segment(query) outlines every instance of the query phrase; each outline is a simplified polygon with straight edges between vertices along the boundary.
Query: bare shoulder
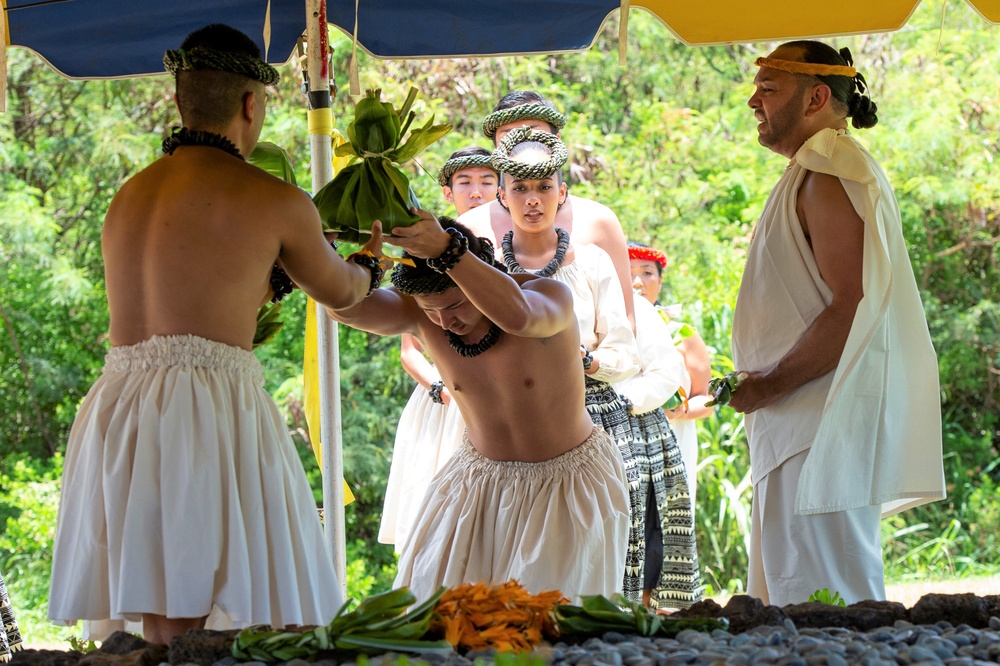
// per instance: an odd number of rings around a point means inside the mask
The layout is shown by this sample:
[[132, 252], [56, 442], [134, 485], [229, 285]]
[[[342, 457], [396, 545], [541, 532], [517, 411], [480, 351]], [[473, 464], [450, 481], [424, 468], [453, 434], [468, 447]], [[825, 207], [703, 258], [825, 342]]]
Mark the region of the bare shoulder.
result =
[[570, 196], [575, 222], [586, 221], [599, 226], [612, 225], [620, 230], [620, 222], [613, 210], [607, 206], [594, 200], [572, 195]]
[[491, 207], [495, 205], [500, 205], [495, 202], [488, 202], [490, 203], [470, 209], [456, 220], [468, 227], [475, 235], [490, 238], [492, 237], [491, 217]]
[[801, 208], [808, 211], [818, 211], [833, 205], [843, 208], [844, 207], [853, 208], [841, 181], [838, 177], [824, 173], [809, 171], [805, 175], [799, 188], [797, 204]]

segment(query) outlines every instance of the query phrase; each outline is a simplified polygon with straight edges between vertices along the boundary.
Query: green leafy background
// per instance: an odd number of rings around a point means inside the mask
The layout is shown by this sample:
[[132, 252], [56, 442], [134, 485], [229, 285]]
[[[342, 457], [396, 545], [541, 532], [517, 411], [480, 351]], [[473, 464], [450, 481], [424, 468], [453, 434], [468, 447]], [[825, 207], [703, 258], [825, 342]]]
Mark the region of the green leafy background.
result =
[[[418, 87], [417, 116], [453, 124], [455, 129], [404, 168], [423, 206], [448, 215], [434, 175], [451, 151], [472, 143], [489, 147], [478, 126], [499, 96], [514, 88], [536, 88], [566, 112], [570, 161], [565, 175], [574, 194], [599, 199], [617, 212], [629, 238], [665, 248], [671, 259], [663, 300], [684, 303], [686, 316], [712, 347], [716, 374], [732, 370], [729, 339], [733, 304], [753, 223], [786, 161], [756, 144], [753, 118], [747, 106], [755, 60], [774, 44], [689, 48], [675, 41], [663, 26], [640, 10], [631, 17], [627, 68], [617, 65], [617, 23], [610, 20], [593, 49], [581, 54], [511, 58], [385, 62], [359, 55], [363, 87], [381, 87], [384, 99], [401, 102], [411, 85]], [[167, 77], [76, 83], [59, 78], [31, 55], [17, 48], [9, 52], [8, 111], [0, 119], [0, 565], [30, 645], [60, 640], [73, 631], [49, 626], [44, 620], [62, 453], [79, 402], [100, 371], [108, 344], [100, 238], [103, 213], [119, 185], [158, 156], [160, 142], [177, 122]], [[997, 404], [1000, 399], [1000, 218], [1000, 91], [1000, 28], [987, 26], [965, 3], [950, 1], [942, 22], [942, 1], [924, 0], [902, 32], [830, 40], [851, 48], [879, 106], [880, 123], [859, 135], [884, 165], [897, 190], [907, 241], [939, 357], [949, 498], [883, 521], [885, 559], [890, 579], [966, 576], [1000, 571]], [[358, 499], [347, 508], [349, 593], [359, 597], [389, 589], [395, 570], [395, 555], [375, 540], [398, 416], [414, 385], [398, 366], [398, 342], [340, 327], [346, 477]], [[703, 576], [711, 594], [742, 591], [746, 573], [750, 481], [742, 419], [724, 408], [701, 423], [697, 529]], [[301, 370], [304, 298], [297, 292], [284, 301], [281, 332], [257, 352], [267, 371], [267, 387], [280, 403], [317, 495], [320, 478], [308, 444], [302, 408]], [[263, 137], [290, 151], [299, 183], [309, 183], [308, 139], [298, 67], [283, 65], [284, 80], [272, 97]], [[345, 91], [349, 41], [334, 33], [334, 72]], [[335, 119], [343, 132], [355, 101], [342, 92], [335, 97]]]

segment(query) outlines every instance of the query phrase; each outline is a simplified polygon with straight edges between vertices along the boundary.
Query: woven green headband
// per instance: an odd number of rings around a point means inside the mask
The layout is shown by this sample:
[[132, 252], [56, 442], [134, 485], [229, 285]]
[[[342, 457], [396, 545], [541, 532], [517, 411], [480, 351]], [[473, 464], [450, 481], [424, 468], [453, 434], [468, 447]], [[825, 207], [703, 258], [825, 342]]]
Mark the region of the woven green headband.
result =
[[496, 111], [488, 115], [482, 122], [482, 131], [489, 139], [494, 139], [497, 128], [511, 122], [523, 120], [539, 120], [547, 123], [558, 131], [565, 126], [565, 117], [560, 113], [551, 107], [540, 103], [530, 103]]
[[449, 159], [442, 167], [438, 175], [438, 182], [440, 186], [444, 187], [449, 185], [450, 180], [455, 173], [470, 168], [483, 167], [496, 171], [492, 164], [490, 155], [471, 155], [468, 156]]
[[[563, 166], [568, 158], [568, 152], [566, 146], [556, 135], [525, 126], [509, 132], [494, 151], [491, 158], [494, 168], [500, 173], [505, 173], [522, 180], [537, 180], [549, 177]], [[550, 148], [552, 153], [549, 159], [542, 162], [533, 163], [511, 160], [509, 156], [511, 151], [515, 146], [525, 142], [538, 142]]]
[[268, 85], [276, 85], [280, 80], [280, 75], [277, 70], [259, 59], [243, 53], [222, 51], [202, 46], [197, 46], [189, 50], [181, 49], [166, 51], [163, 60], [166, 71], [176, 76], [179, 71], [212, 70], [227, 72], [244, 76]]

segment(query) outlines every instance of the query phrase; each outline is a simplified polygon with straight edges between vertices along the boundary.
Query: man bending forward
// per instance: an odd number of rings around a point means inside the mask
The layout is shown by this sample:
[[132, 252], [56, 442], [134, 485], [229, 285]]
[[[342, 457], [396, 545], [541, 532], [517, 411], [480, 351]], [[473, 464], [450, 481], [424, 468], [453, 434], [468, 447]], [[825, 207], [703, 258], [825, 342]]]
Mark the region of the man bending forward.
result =
[[520, 275], [517, 281], [495, 268], [492, 245], [474, 237], [466, 228], [449, 220], [447, 232], [430, 213], [421, 212], [422, 220], [410, 228], [397, 228], [388, 242], [402, 246], [415, 261], [415, 267], [397, 266], [392, 275], [393, 288], [380, 289], [354, 307], [329, 311], [334, 319], [379, 335], [415, 334], [438, 368], [468, 427], [464, 444], [435, 477], [424, 498], [411, 533], [403, 547], [396, 586], [408, 585], [419, 599], [427, 598], [441, 585], [452, 586], [467, 582], [504, 582], [514, 577], [533, 592], [556, 588], [572, 599], [584, 594], [611, 594], [621, 590], [630, 511], [623, 464], [616, 446], [592, 422], [585, 409], [583, 375], [580, 371], [580, 340], [570, 290], [554, 280]]

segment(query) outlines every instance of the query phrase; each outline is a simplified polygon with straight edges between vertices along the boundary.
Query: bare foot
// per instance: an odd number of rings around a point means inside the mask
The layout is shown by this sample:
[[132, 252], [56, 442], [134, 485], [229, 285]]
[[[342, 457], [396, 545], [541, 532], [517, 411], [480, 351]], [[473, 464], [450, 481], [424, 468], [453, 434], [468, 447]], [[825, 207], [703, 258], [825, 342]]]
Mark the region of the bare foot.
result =
[[148, 642], [168, 645], [173, 637], [184, 634], [190, 629], [200, 629], [204, 627], [207, 616], [196, 618], [167, 618], [163, 616], [148, 614], [143, 614], [143, 638]]

